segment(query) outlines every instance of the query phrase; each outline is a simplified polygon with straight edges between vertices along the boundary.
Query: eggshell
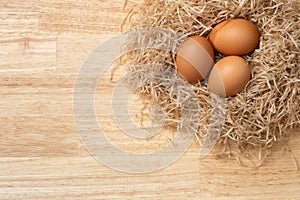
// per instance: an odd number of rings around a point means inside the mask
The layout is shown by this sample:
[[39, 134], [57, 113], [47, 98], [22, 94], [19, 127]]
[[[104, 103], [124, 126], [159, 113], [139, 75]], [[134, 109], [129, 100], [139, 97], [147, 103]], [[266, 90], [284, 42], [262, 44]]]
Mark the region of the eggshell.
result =
[[212, 46], [209, 41], [205, 38], [200, 36], [190, 36], [179, 48], [176, 57], [176, 64], [179, 75], [186, 79], [190, 83], [196, 83], [206, 78], [210, 71], [213, 65], [214, 61], [214, 51]]
[[233, 96], [242, 91], [245, 87], [249, 81], [251, 77], [251, 71], [248, 62], [241, 57], [237, 56], [227, 56], [216, 63], [211, 72], [209, 76], [208, 85], [210, 91], [223, 97]]
[[261, 35], [257, 27], [251, 22], [247, 20], [243, 19], [233, 19], [227, 20], [222, 22], [216, 26], [214, 28], [209, 35], [209, 39], [213, 46], [217, 51], [226, 55], [244, 55], [249, 53], [254, 50], [257, 46], [259, 42], [260, 36]]

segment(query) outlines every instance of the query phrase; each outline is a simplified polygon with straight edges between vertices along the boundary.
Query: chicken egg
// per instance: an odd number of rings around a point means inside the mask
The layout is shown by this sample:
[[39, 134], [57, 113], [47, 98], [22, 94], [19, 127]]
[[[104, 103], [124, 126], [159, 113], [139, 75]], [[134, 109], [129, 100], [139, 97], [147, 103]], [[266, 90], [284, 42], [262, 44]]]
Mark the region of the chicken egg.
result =
[[250, 66], [246, 60], [241, 57], [237, 56], [228, 56], [223, 58], [216, 63], [211, 72], [209, 76], [208, 82], [209, 90], [214, 93], [222, 97], [233, 96], [242, 91], [250, 80], [251, 76]]
[[209, 39], [215, 49], [219, 52], [226, 55], [244, 55], [249, 53], [254, 50], [257, 46], [259, 42], [260, 37], [260, 33], [257, 27], [251, 22], [247, 20], [243, 19], [231, 19], [222, 22], [215, 26], [209, 35]]
[[213, 65], [214, 61], [214, 50], [208, 39], [204, 37], [198, 36], [191, 36], [185, 41], [183, 43], [179, 48], [176, 57], [176, 63], [178, 74], [188, 81], [188, 82], [192, 84], [202, 80], [206, 78], [210, 71]]

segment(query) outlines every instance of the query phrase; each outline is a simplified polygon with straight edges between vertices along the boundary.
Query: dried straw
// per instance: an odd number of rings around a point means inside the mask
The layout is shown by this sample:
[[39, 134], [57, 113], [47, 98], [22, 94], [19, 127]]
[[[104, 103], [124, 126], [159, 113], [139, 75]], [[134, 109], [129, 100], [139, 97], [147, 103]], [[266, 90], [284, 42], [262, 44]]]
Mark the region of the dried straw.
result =
[[[195, 35], [207, 36], [213, 27], [224, 20], [237, 17], [247, 19], [256, 24], [262, 34], [259, 46], [253, 53], [243, 57], [252, 65], [252, 78], [244, 91], [234, 97], [226, 98], [226, 117], [219, 141], [219, 144], [224, 146], [224, 152], [231, 156], [234, 152], [241, 156], [247, 157], [247, 152], [252, 149], [256, 149], [261, 161], [267, 156], [271, 147], [277, 142], [288, 136], [288, 129], [300, 126], [300, 96], [299, 43], [300, 39], [299, 0], [145, 0], [143, 5], [132, 10], [126, 19], [125, 24], [129, 24], [132, 32], [125, 46], [126, 49], [137, 49], [141, 47], [158, 47], [150, 49], [136, 50], [132, 53], [127, 55], [126, 64], [131, 74], [129, 83], [132, 87], [136, 84], [142, 85], [140, 93], [151, 98], [153, 104], [158, 104], [164, 107], [167, 113], [167, 120], [179, 126], [181, 122], [180, 108], [184, 105], [186, 95], [192, 96], [196, 94], [201, 110], [198, 117], [195, 121], [199, 128], [194, 133], [199, 142], [206, 136], [210, 122], [210, 116], [214, 107], [211, 94], [207, 91], [207, 83], [203, 81], [193, 86], [193, 94], [184, 93], [186, 82], [176, 74], [174, 58], [178, 47], [187, 36]], [[155, 63], [166, 67], [153, 67]], [[217, 59], [223, 56], [218, 54]], [[140, 29], [148, 29], [148, 32]], [[150, 30], [156, 28], [154, 32]]]

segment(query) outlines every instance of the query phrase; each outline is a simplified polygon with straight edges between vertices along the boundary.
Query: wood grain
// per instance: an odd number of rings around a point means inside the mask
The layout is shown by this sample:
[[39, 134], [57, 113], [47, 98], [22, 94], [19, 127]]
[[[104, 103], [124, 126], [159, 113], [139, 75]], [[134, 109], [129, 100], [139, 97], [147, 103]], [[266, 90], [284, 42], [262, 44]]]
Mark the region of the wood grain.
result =
[[[0, 51], [1, 51], [0, 56], [1, 61], [0, 70], [1, 72], [12, 71], [30, 71], [35, 70], [33, 71], [40, 70], [56, 70], [56, 36], [50, 36], [44, 35], [42, 36], [24, 36], [18, 37], [14, 36], [14, 37], [10, 39], [7, 37], [4, 39], [0, 40], [0, 46], [1, 44]], [[19, 59], [12, 60], [11, 57], [15, 57]]]
[[[133, 175], [112, 170], [95, 159], [87, 152], [76, 131], [73, 116], [73, 95], [77, 72], [82, 64], [97, 45], [120, 31], [119, 26], [129, 9], [143, 0], [129, 1], [128, 7], [123, 11], [123, 0], [93, 0], [89, 1], [63, 0], [48, 1], [44, 0], [1, 0], [0, 5], [0, 199], [298, 199], [300, 195], [300, 172], [296, 170], [291, 154], [295, 156], [296, 160], [300, 160], [300, 130], [295, 130], [288, 145], [292, 152], [283, 151], [280, 145], [275, 146], [271, 155], [261, 167], [257, 169], [240, 166], [235, 160], [219, 159], [212, 155], [202, 160], [198, 158], [199, 146], [195, 141], [185, 154], [173, 164], [161, 170], [150, 173]], [[159, 149], [168, 143], [173, 133], [166, 129], [150, 140], [140, 140], [129, 138], [120, 131], [114, 121], [112, 114], [110, 97], [114, 84], [109, 82], [110, 68], [104, 75], [103, 79], [96, 92], [96, 113], [111, 142], [120, 148], [132, 152], [151, 152]], [[132, 112], [139, 114], [139, 106], [133, 106]], [[117, 71], [118, 76], [122, 75], [121, 71]], [[137, 99], [133, 104], [138, 104]]]

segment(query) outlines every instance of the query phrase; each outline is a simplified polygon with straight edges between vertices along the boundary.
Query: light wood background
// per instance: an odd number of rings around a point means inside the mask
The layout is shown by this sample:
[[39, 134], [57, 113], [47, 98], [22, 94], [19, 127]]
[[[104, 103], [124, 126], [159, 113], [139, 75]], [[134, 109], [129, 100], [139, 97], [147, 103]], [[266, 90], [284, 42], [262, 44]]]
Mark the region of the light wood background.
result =
[[[260, 168], [256, 169], [239, 166], [235, 160], [218, 159], [211, 155], [202, 160], [198, 159], [199, 147], [195, 142], [184, 155], [172, 165], [162, 170], [152, 173], [136, 175], [118, 172], [106, 167], [90, 156], [83, 146], [75, 129], [72, 113], [72, 96], [77, 70], [96, 46], [106, 39], [120, 31], [119, 26], [131, 7], [142, 0], [129, 1], [127, 8], [123, 10], [123, 0], [1, 0], [0, 5], [0, 199], [85, 199], [89, 198], [100, 199], [260, 199], [298, 199], [300, 195], [300, 175], [289, 153], [282, 151], [280, 146], [274, 148], [273, 153]], [[113, 121], [108, 100], [112, 86], [107, 80], [107, 85], [103, 84], [97, 111], [97, 116], [104, 118], [103, 126], [107, 127], [109, 137], [113, 143], [129, 151], [134, 151], [138, 148], [147, 152], [168, 142], [166, 135], [156, 137], [153, 141], [132, 141], [121, 135]], [[288, 144], [296, 159], [300, 160], [300, 143], [299, 130], [294, 130], [293, 136]], [[108, 98], [100, 103], [104, 94]]]

